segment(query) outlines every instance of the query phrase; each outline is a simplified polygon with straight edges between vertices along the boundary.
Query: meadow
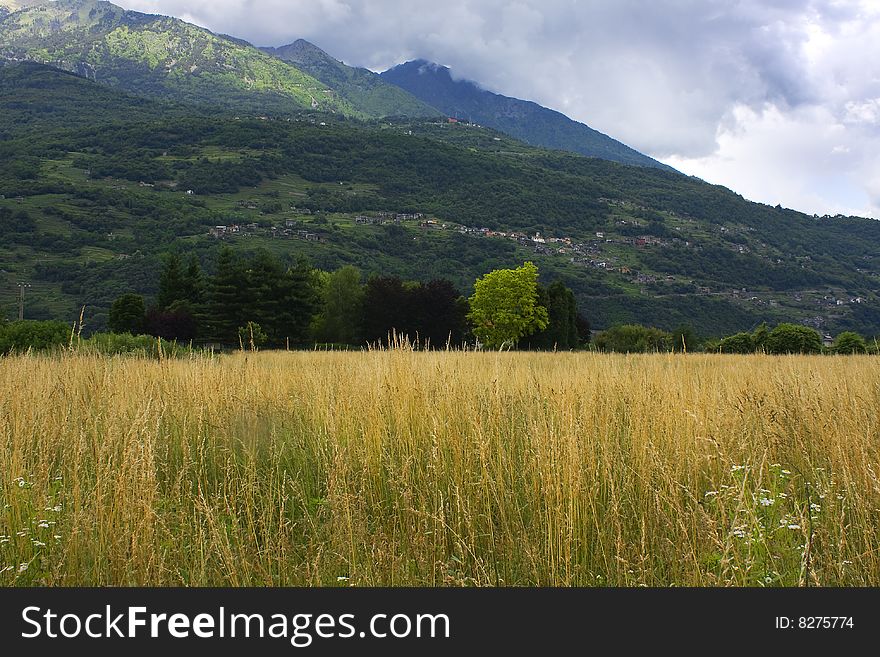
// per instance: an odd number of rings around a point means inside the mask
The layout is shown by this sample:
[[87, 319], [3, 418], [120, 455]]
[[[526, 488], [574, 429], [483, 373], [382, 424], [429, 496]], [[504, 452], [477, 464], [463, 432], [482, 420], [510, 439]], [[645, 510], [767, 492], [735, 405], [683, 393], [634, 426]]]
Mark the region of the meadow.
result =
[[880, 586], [880, 359], [867, 356], [728, 356], [704, 354], [608, 355], [589, 353], [514, 353], [422, 352], [404, 348], [369, 352], [270, 352], [160, 359], [80, 354], [8, 356], [0, 359], [0, 585], [233, 586]]

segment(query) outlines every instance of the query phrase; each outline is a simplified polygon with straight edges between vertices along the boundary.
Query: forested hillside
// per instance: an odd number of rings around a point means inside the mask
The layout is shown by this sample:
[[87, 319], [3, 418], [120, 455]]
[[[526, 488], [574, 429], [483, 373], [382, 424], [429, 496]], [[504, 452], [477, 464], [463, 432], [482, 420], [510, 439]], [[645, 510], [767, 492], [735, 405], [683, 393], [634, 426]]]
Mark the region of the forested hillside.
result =
[[0, 70], [0, 303], [7, 317], [17, 314], [18, 282], [27, 282], [26, 317], [71, 319], [85, 304], [92, 328], [102, 327], [111, 301], [125, 291], [154, 295], [160, 255], [173, 247], [196, 253], [209, 271], [221, 243], [247, 253], [263, 246], [291, 264], [301, 257], [326, 270], [352, 263], [365, 272], [420, 280], [447, 277], [463, 291], [488, 270], [535, 260], [546, 283], [559, 278], [576, 293], [579, 306], [597, 329], [619, 322], [639, 322], [669, 329], [688, 322], [706, 337], [752, 328], [763, 320], [803, 322], [826, 331], [854, 328], [866, 334], [880, 333], [877, 293], [880, 223], [865, 219], [813, 216], [748, 202], [726, 189], [660, 169], [627, 166], [571, 154], [531, 148], [489, 130], [432, 120], [363, 122], [308, 112], [278, 120], [145, 101], [44, 66], [24, 64]]

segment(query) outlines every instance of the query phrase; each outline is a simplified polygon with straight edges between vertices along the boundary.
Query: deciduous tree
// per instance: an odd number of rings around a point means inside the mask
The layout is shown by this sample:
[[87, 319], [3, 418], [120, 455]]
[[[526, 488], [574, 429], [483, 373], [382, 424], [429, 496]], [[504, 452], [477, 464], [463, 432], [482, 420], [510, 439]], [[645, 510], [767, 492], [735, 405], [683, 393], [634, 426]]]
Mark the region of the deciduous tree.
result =
[[547, 309], [538, 303], [538, 269], [532, 262], [526, 262], [520, 268], [494, 270], [475, 281], [474, 293], [470, 298], [470, 312], [467, 318], [472, 322], [474, 334], [485, 346], [495, 349], [508, 345], [515, 346], [521, 338], [535, 331], [546, 328], [549, 320]]

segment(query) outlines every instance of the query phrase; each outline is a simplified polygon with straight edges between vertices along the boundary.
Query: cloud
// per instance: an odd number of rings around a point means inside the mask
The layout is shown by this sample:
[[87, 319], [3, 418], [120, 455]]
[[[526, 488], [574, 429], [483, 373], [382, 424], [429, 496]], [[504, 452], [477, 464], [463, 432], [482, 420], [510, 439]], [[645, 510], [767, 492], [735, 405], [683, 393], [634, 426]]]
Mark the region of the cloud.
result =
[[[820, 213], [856, 209], [880, 217], [880, 161], [871, 154], [880, 148], [880, 7], [872, 0], [677, 0], [578, 0], [451, 0], [441, 3], [431, 0], [119, 0], [127, 8], [186, 17], [192, 22], [264, 45], [279, 45], [304, 37], [349, 64], [381, 70], [408, 59], [425, 58], [450, 66], [456, 75], [478, 81], [492, 91], [528, 99], [559, 110], [646, 153], [727, 186], [751, 198]], [[763, 176], [776, 176], [774, 185]]]

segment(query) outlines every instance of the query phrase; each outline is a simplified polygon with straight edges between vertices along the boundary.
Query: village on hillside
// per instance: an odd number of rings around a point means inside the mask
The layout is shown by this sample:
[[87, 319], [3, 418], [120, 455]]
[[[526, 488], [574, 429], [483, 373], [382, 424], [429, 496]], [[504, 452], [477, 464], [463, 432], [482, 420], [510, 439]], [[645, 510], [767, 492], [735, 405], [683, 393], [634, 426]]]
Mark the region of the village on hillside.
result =
[[[378, 211], [371, 213], [342, 215], [342, 220], [356, 227], [397, 226], [423, 230], [455, 232], [479, 239], [510, 240], [539, 258], [548, 257], [563, 259], [572, 265], [591, 268], [619, 276], [630, 284], [637, 286], [642, 295], [654, 297], [673, 296], [721, 296], [743, 304], [752, 304], [774, 308], [785, 304], [815, 310], [815, 315], [803, 322], [821, 331], [827, 323], [826, 312], [850, 304], [862, 304], [866, 299], [841, 289], [808, 289], [782, 292], [735, 287], [724, 289], [713, 289], [682, 276], [639, 270], [626, 262], [632, 250], [675, 248], [702, 249], [701, 244], [683, 237], [659, 237], [648, 234], [623, 235], [608, 231], [596, 231], [587, 239], [570, 236], [547, 236], [537, 232], [506, 231], [445, 221], [421, 212]], [[297, 218], [287, 218], [281, 223], [251, 222], [244, 224], [232, 223], [212, 227], [208, 234], [219, 241], [257, 236], [324, 243], [340, 238], [319, 217], [328, 213], [290, 205], [289, 212]], [[635, 219], [617, 219], [615, 226], [629, 231], [645, 225]], [[728, 248], [737, 254], [749, 254], [751, 250], [748, 244], [724, 241]], [[256, 200], [239, 200], [239, 208], [247, 210], [259, 210], [260, 202]], [[725, 238], [736, 229], [721, 225], [717, 231]], [[609, 199], [601, 199], [611, 205], [619, 203]]]

